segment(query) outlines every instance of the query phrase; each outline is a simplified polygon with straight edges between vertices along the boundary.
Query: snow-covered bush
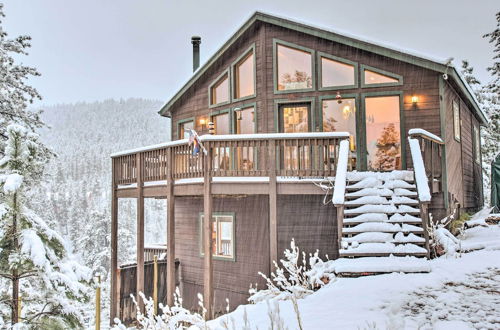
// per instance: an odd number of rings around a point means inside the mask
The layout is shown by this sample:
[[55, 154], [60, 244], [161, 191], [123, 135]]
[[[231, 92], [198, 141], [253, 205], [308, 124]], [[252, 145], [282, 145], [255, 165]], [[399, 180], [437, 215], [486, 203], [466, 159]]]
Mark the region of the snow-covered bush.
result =
[[[319, 251], [309, 255], [309, 263], [308, 265], [305, 251], [301, 254], [299, 249], [296, 245], [293, 238], [290, 244], [290, 249], [284, 250], [285, 259], [280, 260], [282, 268], [273, 260], [276, 271], [271, 273], [271, 278], [260, 272], [259, 273], [266, 281], [267, 289], [261, 290], [251, 287], [249, 291], [250, 295], [248, 301], [255, 303], [272, 299], [280, 300], [295, 299], [299, 299], [303, 298], [330, 281], [334, 278], [334, 274], [327, 271], [327, 267], [323, 267], [326, 263], [318, 257]], [[302, 264], [299, 265], [299, 259], [302, 255]]]
[[[182, 299], [180, 296], [179, 290], [177, 287], [174, 297], [174, 304], [172, 307], [166, 306], [160, 303], [158, 309], [162, 311], [155, 316], [154, 309], [154, 302], [152, 298], [147, 299], [141, 291], [140, 298], [144, 301], [145, 309], [144, 315], [140, 310], [134, 296], [132, 294], [133, 301], [136, 306], [137, 314], [137, 323], [140, 329], [151, 330], [178, 330], [187, 329], [193, 326], [198, 329], [202, 329], [206, 328], [206, 324], [204, 317], [206, 310], [203, 303], [203, 298], [201, 294], [198, 295], [199, 300], [199, 304], [202, 310], [202, 314], [193, 313], [183, 307], [182, 306]], [[127, 329], [118, 318], [115, 318], [115, 326], [111, 329], [116, 330], [123, 330]]]

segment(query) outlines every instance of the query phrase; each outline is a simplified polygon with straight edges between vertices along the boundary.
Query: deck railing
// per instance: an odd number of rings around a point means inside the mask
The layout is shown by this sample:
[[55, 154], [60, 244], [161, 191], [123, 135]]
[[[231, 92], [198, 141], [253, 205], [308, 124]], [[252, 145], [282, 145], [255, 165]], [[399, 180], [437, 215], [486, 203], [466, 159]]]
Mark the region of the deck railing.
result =
[[431, 194], [444, 191], [442, 185], [443, 183], [443, 173], [442, 169], [443, 163], [443, 150], [444, 143], [442, 139], [437, 136], [422, 129], [411, 129], [409, 132], [409, 137], [417, 139], [419, 142], [426, 174], [428, 180]]
[[[328, 177], [335, 176], [337, 165], [340, 141], [349, 137], [348, 133], [340, 132], [325, 133], [299, 133], [250, 134], [238, 135], [205, 135], [200, 138], [210, 160], [208, 164], [210, 175], [214, 177], [257, 177], [274, 175], [281, 176], [306, 177]], [[116, 185], [128, 185], [137, 183], [138, 175], [140, 170], [141, 182], [150, 182], [167, 180], [169, 173], [174, 180], [203, 177], [207, 169], [202, 152], [193, 153], [193, 145], [189, 145], [187, 140], [179, 140], [143, 149], [132, 150], [112, 155], [115, 176], [114, 181]], [[276, 168], [275, 173], [271, 173], [271, 168]]]

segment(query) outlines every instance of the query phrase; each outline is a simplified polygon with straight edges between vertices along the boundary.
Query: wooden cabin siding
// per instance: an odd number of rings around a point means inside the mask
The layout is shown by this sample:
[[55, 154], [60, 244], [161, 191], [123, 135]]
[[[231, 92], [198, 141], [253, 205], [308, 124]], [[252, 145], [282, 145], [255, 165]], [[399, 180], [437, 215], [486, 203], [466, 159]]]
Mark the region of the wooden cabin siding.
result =
[[299, 249], [307, 254], [314, 253], [318, 248], [320, 255], [323, 259], [326, 254], [332, 259], [338, 258], [338, 234], [336, 216], [336, 209], [332, 203], [325, 205], [323, 203], [324, 196], [318, 195], [279, 195], [277, 200], [278, 210], [278, 256], [280, 259], [284, 257], [283, 251], [290, 248], [290, 243], [293, 237]]
[[[473, 127], [479, 128], [479, 121], [473, 113], [471, 109], [450, 83], [445, 82], [444, 87], [444, 94], [445, 116], [444, 120], [446, 135], [445, 141], [446, 145], [446, 155], [447, 161], [446, 165], [448, 173], [448, 191], [456, 197], [464, 211], [474, 212], [479, 209], [483, 204], [482, 179], [481, 166], [474, 161], [474, 148]], [[454, 100], [459, 103], [461, 128], [460, 131], [461, 135], [460, 142], [454, 138], [453, 115], [452, 105]]]
[[[250, 284], [258, 283], [259, 287], [264, 287], [265, 283], [257, 272], [269, 273], [269, 264], [268, 195], [255, 195], [244, 197], [214, 197], [213, 202], [214, 213], [221, 212], [231, 212], [235, 214], [235, 261], [214, 259], [215, 312], [225, 310], [226, 304], [225, 299], [229, 298], [232, 309], [239, 304], [246, 303]], [[183, 292], [184, 306], [194, 310], [198, 309], [197, 293], [203, 292], [203, 259], [200, 254], [200, 241], [199, 216], [203, 209], [203, 197], [177, 197], [175, 213], [176, 219], [176, 256], [180, 261], [181, 277]]]

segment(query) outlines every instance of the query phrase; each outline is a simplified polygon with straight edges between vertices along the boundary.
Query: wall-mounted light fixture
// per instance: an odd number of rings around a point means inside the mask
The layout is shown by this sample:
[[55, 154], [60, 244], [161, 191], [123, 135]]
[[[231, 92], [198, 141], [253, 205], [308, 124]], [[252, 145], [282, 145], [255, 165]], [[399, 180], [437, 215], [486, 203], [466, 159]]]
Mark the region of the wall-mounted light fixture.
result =
[[236, 118], [237, 120], [241, 120], [243, 119], [242, 116], [242, 109], [238, 107], [234, 109], [234, 111], [236, 114]]
[[205, 128], [207, 123], [207, 119], [205, 118], [200, 118], [199, 121], [199, 123], [202, 128], [203, 131]]
[[342, 97], [340, 93], [341, 92], [337, 92], [335, 99], [336, 99], [338, 104], [341, 104], [342, 102]]
[[419, 99], [419, 97], [415, 95], [414, 94], [411, 98], [411, 102], [415, 105], [418, 103]]

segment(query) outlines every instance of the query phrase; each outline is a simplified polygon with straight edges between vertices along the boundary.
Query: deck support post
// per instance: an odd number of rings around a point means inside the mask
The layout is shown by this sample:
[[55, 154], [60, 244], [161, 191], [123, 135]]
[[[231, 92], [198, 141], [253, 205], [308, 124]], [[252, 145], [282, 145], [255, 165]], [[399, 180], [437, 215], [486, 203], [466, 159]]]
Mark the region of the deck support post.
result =
[[428, 213], [429, 202], [420, 202], [419, 204], [422, 223], [423, 232], [425, 240], [425, 247], [427, 251], [427, 256], [426, 254], [427, 259], [430, 259], [430, 250], [429, 237], [428, 226], [433, 224], [429, 224], [429, 211]]
[[204, 209], [203, 226], [204, 268], [204, 304], [207, 311], [205, 317], [208, 320], [213, 319], [214, 314], [213, 311], [214, 299], [213, 276], [212, 240], [212, 223], [213, 203], [211, 182], [212, 178], [211, 172], [212, 158], [212, 151], [210, 147], [210, 143], [206, 143], [205, 146], [207, 153], [204, 157]]
[[275, 269], [274, 261], [278, 263], [278, 252], [277, 221], [277, 188], [276, 165], [276, 145], [275, 140], [269, 140], [269, 162], [268, 166], [269, 172], [269, 221], [270, 265], [270, 273], [274, 271]]
[[335, 205], [336, 207], [337, 219], [337, 223], [338, 229], [337, 227], [338, 237], [338, 246], [339, 252], [341, 248], [342, 250], [342, 235], [343, 231], [344, 211], [344, 205], [342, 204], [338, 204], [340, 205]]
[[111, 275], [111, 288], [110, 292], [111, 296], [110, 325], [113, 325], [114, 318], [118, 316], [119, 304], [118, 275], [118, 241], [118, 207], [117, 188], [115, 179], [116, 173], [116, 163], [114, 159], [112, 159], [112, 185], [111, 208], [111, 263], [110, 267]]
[[136, 287], [136, 297], [140, 311], [144, 312], [144, 301], [140, 298], [139, 293], [142, 292], [144, 293], [144, 206], [143, 183], [142, 153], [138, 153], [136, 158], [137, 191], [137, 238], [136, 242], [137, 248], [136, 252], [137, 262], [137, 274], [136, 278], [137, 282]]
[[174, 186], [174, 182], [172, 174], [173, 168], [173, 163], [172, 148], [168, 148], [167, 153], [167, 306], [173, 306], [174, 302], [175, 285], [176, 281], [175, 274], [175, 207]]

